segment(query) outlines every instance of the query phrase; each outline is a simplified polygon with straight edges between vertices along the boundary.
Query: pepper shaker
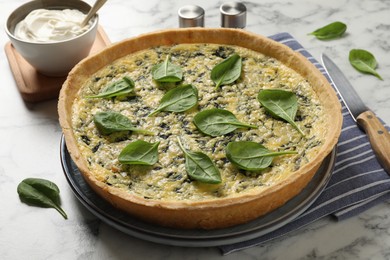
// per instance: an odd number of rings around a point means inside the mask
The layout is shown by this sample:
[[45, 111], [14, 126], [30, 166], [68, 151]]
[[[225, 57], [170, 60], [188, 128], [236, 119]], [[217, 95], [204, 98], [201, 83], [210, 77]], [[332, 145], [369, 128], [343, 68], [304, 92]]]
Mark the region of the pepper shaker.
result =
[[182, 7], [178, 10], [179, 22], [179, 27], [181, 28], [194, 27], [204, 27], [204, 13], [205, 15], [204, 9], [196, 5], [187, 5]]
[[245, 5], [243, 3], [239, 2], [228, 2], [226, 3], [225, 3], [220, 6], [221, 20], [221, 27], [230, 28], [245, 28], [246, 26], [246, 15], [247, 9]]

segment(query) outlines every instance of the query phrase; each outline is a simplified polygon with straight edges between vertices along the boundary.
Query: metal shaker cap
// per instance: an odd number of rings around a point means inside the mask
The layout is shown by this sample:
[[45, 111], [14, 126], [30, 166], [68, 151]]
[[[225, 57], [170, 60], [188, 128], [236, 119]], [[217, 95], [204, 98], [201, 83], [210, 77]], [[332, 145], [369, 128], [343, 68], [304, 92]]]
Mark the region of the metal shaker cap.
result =
[[178, 10], [179, 22], [179, 26], [180, 28], [193, 27], [203, 27], [204, 25], [204, 13], [205, 15], [204, 9], [196, 5], [187, 5], [182, 7]]
[[245, 5], [243, 3], [239, 2], [228, 2], [226, 3], [225, 3], [220, 6], [221, 20], [221, 27], [232, 28], [245, 28], [246, 24], [246, 15], [247, 9]]

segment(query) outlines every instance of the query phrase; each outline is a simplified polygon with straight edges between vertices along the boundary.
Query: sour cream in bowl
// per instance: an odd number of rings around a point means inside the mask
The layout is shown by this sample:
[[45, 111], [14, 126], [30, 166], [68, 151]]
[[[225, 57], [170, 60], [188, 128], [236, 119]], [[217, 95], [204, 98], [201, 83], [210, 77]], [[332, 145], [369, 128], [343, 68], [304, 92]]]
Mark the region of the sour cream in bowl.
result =
[[18, 39], [34, 42], [47, 42], [45, 43], [67, 40], [71, 39], [82, 34], [87, 31], [94, 21], [90, 21], [86, 26], [80, 26], [86, 16], [85, 14], [78, 10], [74, 9], [53, 10], [45, 9], [38, 9], [31, 12], [21, 21], [16, 26], [14, 32], [15, 37], [20, 38]]
[[21, 6], [11, 13], [6, 23], [6, 32], [15, 48], [21, 55], [27, 61], [40, 73], [49, 76], [66, 76], [68, 73], [77, 63], [88, 55], [95, 40], [98, 24], [98, 16], [93, 17], [85, 27], [80, 25], [91, 7], [87, 3], [77, 0], [72, 0], [64, 1], [58, 0], [50, 1], [34, 0]]

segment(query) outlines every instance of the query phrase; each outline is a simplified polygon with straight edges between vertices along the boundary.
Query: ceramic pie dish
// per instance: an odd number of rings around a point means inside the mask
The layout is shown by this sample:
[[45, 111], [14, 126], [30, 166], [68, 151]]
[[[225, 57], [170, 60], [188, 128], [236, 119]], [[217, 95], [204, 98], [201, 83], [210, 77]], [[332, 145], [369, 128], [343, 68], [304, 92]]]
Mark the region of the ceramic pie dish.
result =
[[[82, 61], [71, 71], [61, 91], [58, 106], [60, 121], [70, 155], [91, 188], [114, 206], [142, 220], [167, 227], [194, 229], [212, 229], [228, 227], [248, 222], [281, 206], [298, 194], [310, 181], [327, 155], [332, 151], [339, 137], [342, 121], [340, 104], [334, 91], [320, 72], [302, 56], [283, 45], [265, 37], [242, 30], [192, 28], [160, 31], [146, 34], [117, 43]], [[229, 147], [240, 142], [256, 143], [273, 152], [288, 151], [292, 153], [272, 157], [269, 165], [261, 169], [245, 168], [235, 160]], [[276, 116], [260, 100], [259, 93], [265, 90], [285, 90], [296, 98], [293, 124]], [[233, 114], [239, 122], [244, 122], [245, 126], [236, 126], [230, 132], [211, 135], [198, 123], [199, 113], [209, 110], [223, 110]], [[182, 111], [158, 110], [169, 91], [192, 86], [196, 94], [195, 104]], [[238, 55], [242, 62], [239, 77], [216, 88], [211, 70], [234, 55]], [[96, 118], [102, 112], [120, 114], [130, 120], [136, 129], [116, 132], [104, 130]], [[158, 64], [168, 64], [167, 60], [181, 69], [182, 77], [178, 82], [162, 83], [157, 81], [153, 74]], [[142, 141], [141, 145], [131, 151], [149, 156], [152, 149], [154, 160], [148, 165], [119, 157], [133, 144]], [[116, 89], [127, 82], [131, 88], [131, 95], [101, 97], [108, 89]], [[196, 177], [200, 169], [209, 174], [211, 169], [219, 174], [219, 181], [211, 183]], [[252, 156], [253, 149], [245, 146], [236, 156]], [[208, 167], [204, 166], [205, 161], [209, 162]]]

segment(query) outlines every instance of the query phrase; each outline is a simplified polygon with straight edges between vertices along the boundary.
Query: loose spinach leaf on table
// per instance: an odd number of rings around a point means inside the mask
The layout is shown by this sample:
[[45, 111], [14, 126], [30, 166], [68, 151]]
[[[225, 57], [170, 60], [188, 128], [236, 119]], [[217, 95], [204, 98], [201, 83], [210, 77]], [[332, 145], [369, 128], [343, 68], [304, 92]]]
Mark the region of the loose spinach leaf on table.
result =
[[161, 111], [178, 112], [182, 112], [187, 110], [193, 107], [197, 104], [198, 100], [198, 91], [194, 86], [190, 85], [183, 85], [170, 90], [163, 96], [157, 109], [148, 115], [151, 116]]
[[224, 135], [233, 131], [239, 128], [257, 128], [257, 126], [246, 124], [238, 121], [234, 114], [227, 110], [219, 109], [209, 109], [200, 112], [195, 115], [193, 121], [196, 127], [203, 133], [212, 136], [219, 136]]
[[170, 62], [170, 57], [168, 54], [165, 60], [165, 61], [154, 66], [153, 65], [152, 72], [152, 76], [155, 81], [165, 83], [174, 82], [178, 82], [182, 80], [183, 74], [181, 67]]
[[352, 66], [359, 71], [364, 73], [368, 73], [373, 75], [382, 80], [383, 80], [381, 76], [376, 72], [377, 62], [373, 54], [365, 50], [361, 49], [352, 49], [349, 54], [349, 60]]
[[188, 174], [190, 178], [204, 183], [215, 184], [221, 183], [221, 176], [219, 171], [210, 158], [205, 154], [201, 152], [195, 152], [186, 150], [183, 146], [178, 136], [178, 141], [179, 145], [185, 156], [185, 167]]
[[137, 132], [141, 134], [151, 135], [155, 134], [153, 132], [141, 129], [136, 128], [132, 123], [130, 119], [123, 115], [117, 112], [111, 111], [106, 111], [102, 112], [99, 112], [94, 115], [94, 122], [96, 126], [100, 133], [104, 135], [108, 135], [115, 132], [128, 131]]
[[298, 107], [297, 97], [296, 97], [295, 93], [289, 91], [278, 89], [267, 89], [265, 90], [261, 90], [258, 95], [258, 99], [261, 104], [266, 110], [270, 114], [274, 117], [278, 119], [282, 119], [288, 122], [304, 136], [305, 135], [296, 123], [294, 122]]
[[152, 143], [147, 142], [142, 140], [137, 140], [127, 145], [121, 152], [118, 158], [119, 162], [123, 164], [138, 165], [152, 165], [158, 162], [158, 147], [160, 142]]
[[223, 85], [226, 85], [232, 83], [238, 79], [240, 77], [242, 68], [242, 58], [237, 54], [233, 54], [233, 55], [229, 57], [214, 67], [211, 72], [211, 77], [212, 81], [216, 84], [216, 88], [218, 88]]
[[65, 219], [67, 219], [67, 215], [64, 211], [60, 206], [60, 198], [59, 194], [60, 192], [58, 186], [52, 182], [44, 179], [36, 178], [27, 178], [22, 181], [17, 187], [17, 191], [22, 202], [23, 202], [29, 205], [37, 206], [47, 208], [53, 208], [57, 210]]
[[309, 34], [309, 35], [313, 35], [317, 38], [321, 40], [327, 40], [336, 38], [340, 37], [344, 34], [347, 29], [347, 25], [343, 23], [338, 21], [329, 24], [314, 31], [310, 33]]
[[99, 94], [90, 96], [86, 96], [86, 98], [106, 98], [106, 99], [114, 97], [127, 96], [133, 96], [135, 95], [134, 88], [135, 84], [134, 84], [133, 80], [126, 76], [122, 78], [122, 79], [111, 84], [102, 89], [102, 90]]
[[274, 152], [270, 151], [262, 145], [258, 143], [249, 141], [239, 141], [235, 142], [231, 142], [227, 145], [226, 150], [226, 155], [229, 161], [238, 167], [245, 170], [250, 171], [260, 171], [270, 166], [274, 157], [277, 156], [291, 154], [297, 154], [297, 151], [282, 151]]

